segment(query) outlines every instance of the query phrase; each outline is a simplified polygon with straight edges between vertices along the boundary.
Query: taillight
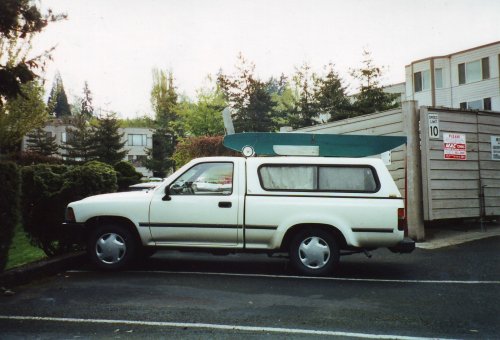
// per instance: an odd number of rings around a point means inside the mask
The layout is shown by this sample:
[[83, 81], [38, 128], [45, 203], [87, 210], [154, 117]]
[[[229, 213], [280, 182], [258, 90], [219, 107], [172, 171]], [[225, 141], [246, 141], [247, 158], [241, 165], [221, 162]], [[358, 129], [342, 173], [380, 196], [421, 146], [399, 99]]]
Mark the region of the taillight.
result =
[[398, 230], [403, 231], [401, 230], [405, 230], [406, 222], [405, 209], [403, 208], [398, 208]]
[[71, 208], [67, 208], [66, 211], [65, 221], [68, 222], [74, 222], [76, 221], [73, 209]]

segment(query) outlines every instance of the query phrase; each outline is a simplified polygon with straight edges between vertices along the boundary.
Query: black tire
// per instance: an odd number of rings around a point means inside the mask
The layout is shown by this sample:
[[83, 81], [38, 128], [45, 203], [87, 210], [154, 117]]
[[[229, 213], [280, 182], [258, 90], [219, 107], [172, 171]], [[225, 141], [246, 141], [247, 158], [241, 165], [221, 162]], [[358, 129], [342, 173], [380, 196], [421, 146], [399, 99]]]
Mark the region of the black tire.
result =
[[325, 276], [332, 273], [338, 264], [339, 260], [339, 250], [338, 243], [332, 233], [320, 228], [312, 228], [310, 229], [303, 229], [294, 236], [290, 244], [289, 253], [290, 261], [293, 267], [301, 274], [311, 276]]
[[125, 268], [128, 265], [134, 260], [137, 254], [138, 246], [137, 241], [131, 231], [124, 227], [117, 225], [103, 225], [92, 231], [89, 236], [87, 246], [87, 252], [93, 264], [95, 264], [98, 268], [108, 270], [117, 270]]

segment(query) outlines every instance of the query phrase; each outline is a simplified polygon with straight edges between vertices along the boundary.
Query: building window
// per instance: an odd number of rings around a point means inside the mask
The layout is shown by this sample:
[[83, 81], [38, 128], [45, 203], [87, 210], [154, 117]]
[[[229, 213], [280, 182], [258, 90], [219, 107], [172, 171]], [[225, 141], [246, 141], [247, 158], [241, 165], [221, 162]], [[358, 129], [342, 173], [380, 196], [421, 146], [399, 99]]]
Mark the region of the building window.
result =
[[461, 102], [460, 105], [460, 109], [479, 110], [491, 110], [491, 98], [485, 98], [482, 100], [477, 100], [466, 102]]
[[429, 69], [424, 71], [414, 73], [414, 82], [415, 92], [419, 92], [427, 90], [431, 89], [430, 88], [430, 73]]
[[490, 111], [492, 110], [491, 103], [491, 98], [484, 98], [483, 101], [483, 109], [486, 110], [490, 110]]
[[435, 87], [438, 88], [443, 88], [443, 69], [441, 68], [436, 68], [435, 71]]
[[489, 68], [489, 58], [486, 57], [475, 61], [464, 63], [459, 64], [458, 66], [459, 80], [459, 84], [463, 84], [470, 83], [486, 79], [489, 79], [490, 75]]
[[147, 135], [145, 134], [129, 134], [128, 137], [128, 145], [131, 146], [147, 146]]

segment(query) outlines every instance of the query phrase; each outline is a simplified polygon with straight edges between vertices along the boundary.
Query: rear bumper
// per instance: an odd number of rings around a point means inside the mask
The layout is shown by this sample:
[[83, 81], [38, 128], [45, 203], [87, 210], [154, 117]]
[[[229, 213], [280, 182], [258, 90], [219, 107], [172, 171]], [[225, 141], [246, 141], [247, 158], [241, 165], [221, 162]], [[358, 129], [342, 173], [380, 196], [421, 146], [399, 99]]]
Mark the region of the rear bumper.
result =
[[84, 240], [85, 223], [68, 222], [63, 222], [60, 227], [62, 232], [62, 235], [64, 235], [64, 239], [70, 243], [76, 243], [74, 244], [82, 243]]
[[395, 253], [411, 253], [415, 248], [415, 241], [407, 237], [404, 238], [404, 239], [395, 246], [393, 247], [389, 247], [390, 250]]

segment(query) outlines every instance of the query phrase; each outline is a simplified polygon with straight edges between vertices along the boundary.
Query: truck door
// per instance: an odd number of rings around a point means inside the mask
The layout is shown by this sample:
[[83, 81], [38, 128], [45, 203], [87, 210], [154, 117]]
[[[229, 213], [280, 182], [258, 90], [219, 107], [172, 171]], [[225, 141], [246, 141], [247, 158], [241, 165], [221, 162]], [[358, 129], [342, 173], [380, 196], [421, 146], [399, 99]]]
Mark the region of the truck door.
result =
[[151, 203], [149, 225], [153, 239], [158, 245], [199, 246], [235, 247], [238, 242], [238, 233], [242, 233], [242, 226], [238, 224], [239, 197], [237, 187], [233, 185], [235, 176], [235, 164], [231, 161], [198, 163], [183, 173], [168, 186], [168, 194], [166, 198], [159, 195], [154, 197]]

